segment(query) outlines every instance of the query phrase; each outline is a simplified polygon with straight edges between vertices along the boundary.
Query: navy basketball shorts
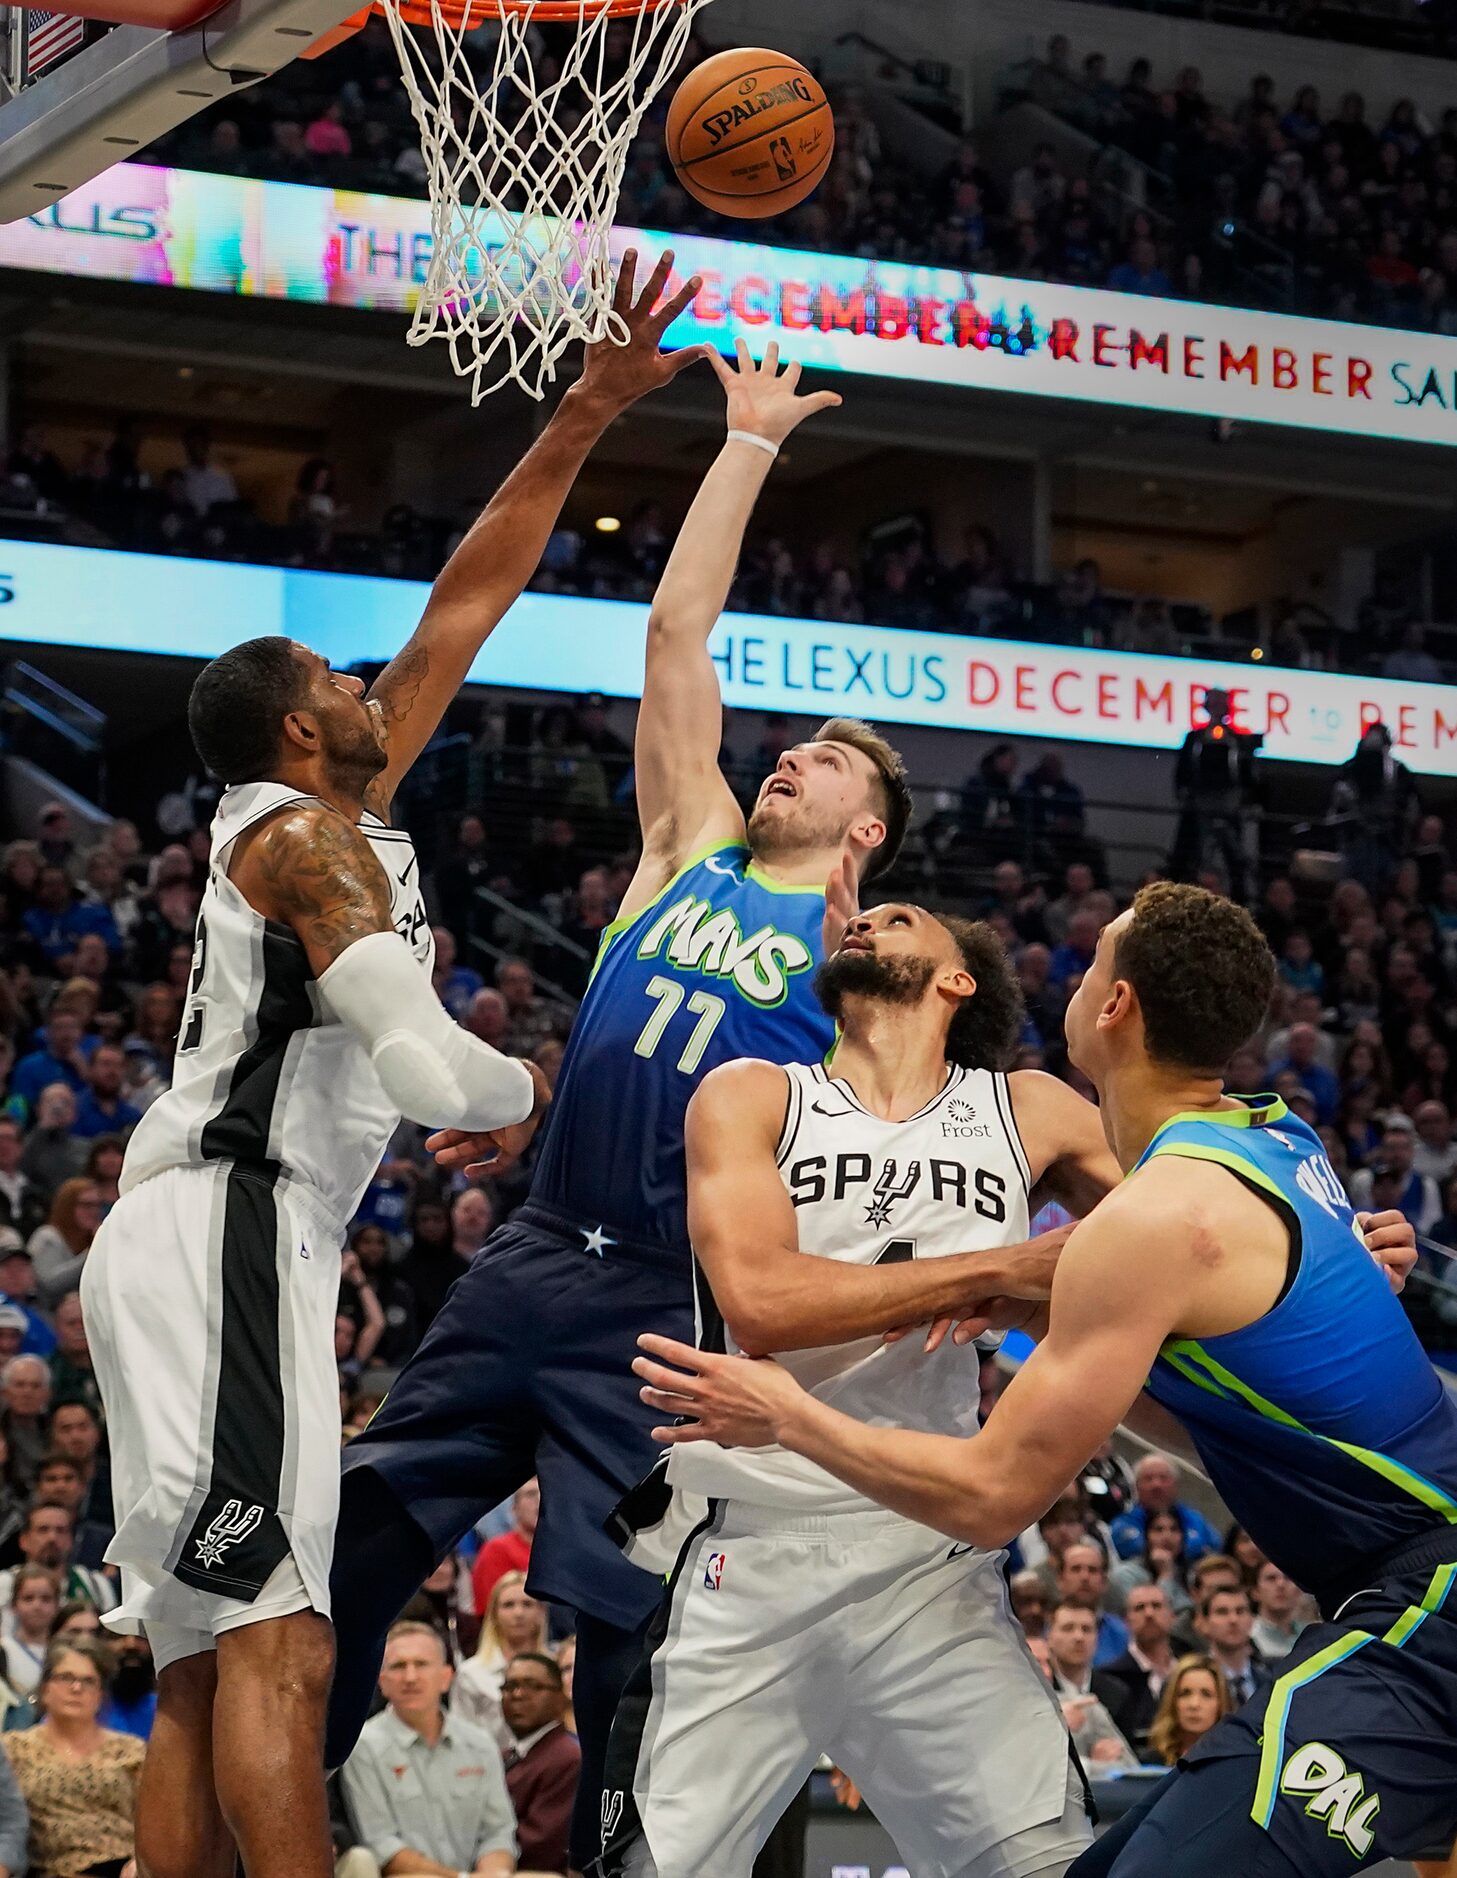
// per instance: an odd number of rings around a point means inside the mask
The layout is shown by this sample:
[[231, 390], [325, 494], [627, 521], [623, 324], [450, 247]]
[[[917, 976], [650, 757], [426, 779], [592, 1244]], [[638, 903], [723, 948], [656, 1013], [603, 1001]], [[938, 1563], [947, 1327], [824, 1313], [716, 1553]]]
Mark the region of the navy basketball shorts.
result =
[[453, 1288], [440, 1314], [369, 1427], [344, 1452], [344, 1470], [373, 1469], [429, 1538], [437, 1558], [533, 1473], [539, 1477], [543, 1501], [528, 1574], [531, 1593], [631, 1630], [646, 1622], [660, 1598], [662, 1582], [627, 1562], [603, 1528], [616, 1503], [650, 1470], [658, 1454], [650, 1432], [661, 1416], [641, 1403], [632, 1369], [639, 1333], [650, 1331], [694, 1341], [691, 1258], [686, 1249], [618, 1242], [546, 1209], [528, 1205], [496, 1232]]
[[1304, 1632], [1274, 1683], [1218, 1724], [1152, 1798], [1077, 1861], [1069, 1878], [1331, 1878], [1450, 1845], [1457, 1830], [1457, 1562], [1398, 1576], [1347, 1601], [1336, 1620]]

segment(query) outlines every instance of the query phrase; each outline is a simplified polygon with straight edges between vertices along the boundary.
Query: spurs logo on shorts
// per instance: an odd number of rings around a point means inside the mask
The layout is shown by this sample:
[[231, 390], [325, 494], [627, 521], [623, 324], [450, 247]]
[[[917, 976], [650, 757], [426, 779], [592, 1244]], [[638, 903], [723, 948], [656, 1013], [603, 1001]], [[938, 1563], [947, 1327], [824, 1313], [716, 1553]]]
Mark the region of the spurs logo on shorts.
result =
[[624, 1808], [625, 1796], [621, 1789], [603, 1791], [601, 1798], [601, 1827], [604, 1840], [608, 1839], [615, 1831], [621, 1820]]
[[196, 1555], [199, 1563], [208, 1571], [221, 1563], [226, 1552], [252, 1534], [263, 1520], [264, 1508], [257, 1504], [244, 1508], [240, 1499], [229, 1500], [209, 1525], [196, 1546]]

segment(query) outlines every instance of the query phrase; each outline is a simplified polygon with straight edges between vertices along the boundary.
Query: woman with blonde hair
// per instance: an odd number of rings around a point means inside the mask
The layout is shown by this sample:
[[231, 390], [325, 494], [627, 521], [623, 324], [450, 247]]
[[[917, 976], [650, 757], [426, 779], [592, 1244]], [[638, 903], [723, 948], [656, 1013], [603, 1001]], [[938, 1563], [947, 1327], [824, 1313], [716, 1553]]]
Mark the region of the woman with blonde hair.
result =
[[1208, 1655], [1190, 1655], [1179, 1659], [1164, 1686], [1156, 1714], [1148, 1732], [1147, 1758], [1170, 1768], [1235, 1707], [1225, 1678], [1218, 1664]]
[[98, 1718], [112, 1678], [111, 1658], [104, 1646], [83, 1636], [56, 1641], [47, 1658], [37, 1693], [42, 1719], [35, 1727], [4, 1736], [4, 1746], [29, 1810], [31, 1878], [77, 1878], [81, 1874], [97, 1874], [99, 1878], [135, 1878], [134, 1812], [145, 1745], [137, 1737], [102, 1728]]
[[48, 1222], [32, 1234], [28, 1247], [33, 1262], [38, 1302], [48, 1311], [79, 1285], [87, 1254], [102, 1220], [101, 1195], [95, 1182], [81, 1175], [63, 1181], [53, 1196]]
[[475, 1654], [459, 1668], [450, 1698], [454, 1713], [487, 1729], [504, 1750], [513, 1743], [500, 1710], [501, 1685], [508, 1660], [523, 1652], [544, 1653], [548, 1651], [546, 1609], [526, 1592], [526, 1573], [511, 1570], [500, 1577], [492, 1592]]

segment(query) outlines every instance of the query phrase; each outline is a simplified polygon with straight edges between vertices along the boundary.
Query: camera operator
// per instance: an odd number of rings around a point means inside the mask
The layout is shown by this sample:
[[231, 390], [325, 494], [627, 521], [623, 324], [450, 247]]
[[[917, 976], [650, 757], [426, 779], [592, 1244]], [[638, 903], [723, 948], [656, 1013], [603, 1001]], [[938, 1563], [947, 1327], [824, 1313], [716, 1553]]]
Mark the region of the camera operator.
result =
[[1215, 849], [1224, 866], [1230, 899], [1243, 903], [1248, 898], [1244, 818], [1255, 797], [1254, 758], [1264, 739], [1260, 735], [1236, 730], [1231, 724], [1229, 694], [1221, 688], [1206, 691], [1203, 707], [1208, 722], [1190, 731], [1180, 750], [1175, 771], [1175, 793], [1180, 813], [1170, 864], [1171, 877], [1182, 882], [1196, 878], [1208, 849]]
[[1353, 757], [1339, 769], [1332, 793], [1330, 818], [1339, 830], [1347, 874], [1361, 882], [1374, 897], [1382, 893], [1420, 815], [1421, 805], [1417, 787], [1408, 768], [1392, 755], [1392, 737], [1387, 725], [1378, 721], [1365, 728]]

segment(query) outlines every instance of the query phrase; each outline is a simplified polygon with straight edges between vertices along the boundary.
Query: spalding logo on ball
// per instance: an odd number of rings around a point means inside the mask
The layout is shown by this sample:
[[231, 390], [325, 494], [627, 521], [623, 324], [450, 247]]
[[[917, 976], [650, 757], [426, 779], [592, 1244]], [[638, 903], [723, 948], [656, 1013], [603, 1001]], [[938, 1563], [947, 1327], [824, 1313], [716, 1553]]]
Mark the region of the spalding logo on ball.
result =
[[821, 85], [806, 68], [787, 55], [763, 49], [731, 49], [708, 60], [686, 76], [672, 103], [665, 130], [668, 152], [679, 181], [699, 202], [723, 215], [754, 219], [765, 218], [787, 211], [807, 199], [825, 175], [835, 148], [834, 117]]

